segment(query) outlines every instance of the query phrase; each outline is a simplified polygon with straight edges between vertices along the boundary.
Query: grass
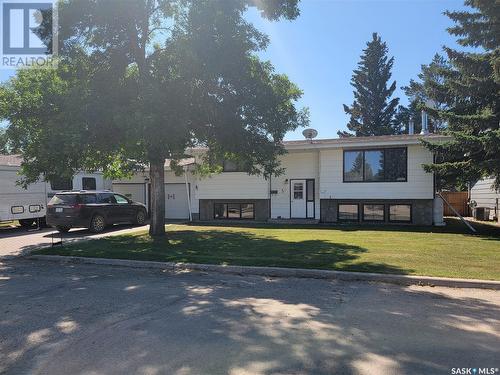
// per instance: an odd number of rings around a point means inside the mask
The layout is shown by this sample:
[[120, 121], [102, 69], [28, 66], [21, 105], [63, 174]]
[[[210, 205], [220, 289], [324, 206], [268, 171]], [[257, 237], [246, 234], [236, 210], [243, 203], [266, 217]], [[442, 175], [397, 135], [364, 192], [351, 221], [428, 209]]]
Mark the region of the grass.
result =
[[71, 244], [62, 247], [40, 250], [41, 254], [48, 254], [142, 260], [185, 262], [212, 264], [266, 266], [403, 274], [500, 280], [500, 227], [475, 223], [480, 233], [475, 235], [467, 233], [462, 224], [452, 219], [447, 227], [441, 228], [339, 226], [335, 227], [267, 225], [167, 225], [167, 238], [153, 239], [144, 232], [118, 236]]

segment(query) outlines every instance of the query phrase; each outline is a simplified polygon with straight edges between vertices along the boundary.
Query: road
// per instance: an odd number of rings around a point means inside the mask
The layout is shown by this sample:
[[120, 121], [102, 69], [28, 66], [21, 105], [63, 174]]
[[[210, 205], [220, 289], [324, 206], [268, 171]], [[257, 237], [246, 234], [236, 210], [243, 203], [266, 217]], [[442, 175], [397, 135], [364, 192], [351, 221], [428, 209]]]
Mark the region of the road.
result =
[[[2, 227], [0, 230], [0, 258], [13, 256], [24, 255], [28, 253], [33, 249], [42, 246], [50, 246], [53, 241], [57, 242], [61, 240], [61, 234], [56, 231], [52, 228], [44, 228], [40, 230], [27, 230], [21, 227]], [[116, 225], [106, 229], [103, 233], [95, 234], [86, 229], [73, 229], [69, 232], [62, 235], [63, 241], [72, 241], [82, 239], [89, 239], [122, 234], [133, 231], [147, 229], [147, 226], [138, 227], [130, 225]]]
[[454, 367], [500, 367], [500, 292], [485, 290], [439, 288], [292, 278], [285, 279], [189, 272], [175, 274], [165, 271], [77, 264], [62, 264], [18, 258], [0, 260], [0, 374], [175, 374], [179, 375], [212, 374], [450, 374]]

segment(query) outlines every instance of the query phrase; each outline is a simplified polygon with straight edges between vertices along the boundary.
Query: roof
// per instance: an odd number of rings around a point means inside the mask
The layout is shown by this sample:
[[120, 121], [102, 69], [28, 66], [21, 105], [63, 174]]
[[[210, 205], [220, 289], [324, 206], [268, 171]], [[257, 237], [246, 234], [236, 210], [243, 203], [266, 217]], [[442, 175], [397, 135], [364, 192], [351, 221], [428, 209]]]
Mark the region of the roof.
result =
[[21, 166], [22, 158], [20, 155], [6, 155], [0, 154], [0, 165], [5, 166]]
[[[426, 135], [416, 134], [404, 134], [402, 135], [388, 135], [378, 136], [356, 137], [350, 137], [327, 139], [300, 140], [282, 141], [285, 148], [289, 150], [314, 149], [321, 148], [363, 147], [364, 146], [385, 146], [396, 145], [419, 144], [422, 139], [429, 140], [441, 141], [450, 139], [450, 137], [438, 134], [430, 134]], [[19, 155], [0, 155], [0, 165], [7, 166], [21, 166], [22, 157]], [[178, 161], [180, 166], [186, 166], [195, 164], [195, 158], [185, 158]], [[190, 151], [202, 151], [207, 149], [203, 147], [190, 148]], [[170, 169], [171, 159], [166, 159], [165, 164], [166, 168]]]
[[419, 139], [424, 138], [431, 138], [442, 137], [442, 135], [436, 134], [420, 135], [422, 134], [403, 134], [399, 135], [385, 135], [377, 136], [349, 137], [345, 137], [326, 139], [319, 139], [307, 140], [308, 139], [301, 140], [297, 140], [285, 141], [282, 143], [286, 145], [301, 144], [320, 144], [341, 143], [364, 142], [375, 142], [391, 140], [397, 140], [402, 141]]
[[419, 144], [422, 139], [429, 140], [446, 140], [450, 137], [438, 134], [430, 134], [426, 135], [416, 134], [403, 134], [401, 135], [387, 135], [377, 136], [355, 137], [348, 137], [328, 139], [321, 139], [284, 141], [283, 144], [286, 149], [303, 149], [326, 148], [354, 147], [363, 146], [403, 145], [410, 144]]
[[[178, 161], [178, 165], [182, 167], [182, 166], [186, 166], [190, 165], [195, 164], [195, 158], [186, 158]], [[165, 162], [165, 167], [170, 168], [171, 160], [172, 159], [166, 159]]]
[[[21, 155], [10, 155], [0, 154], [0, 165], [3, 166], [21, 166], [21, 164], [22, 160], [23, 160]], [[177, 163], [181, 166], [185, 166], [190, 165], [195, 163], [195, 159], [193, 158], [185, 158], [187, 159], [182, 159]], [[170, 168], [171, 159], [166, 159], [165, 164], [166, 167]]]
[[[324, 148], [328, 148], [361, 147], [365, 146], [369, 147], [397, 145], [420, 144], [422, 139], [428, 140], [441, 141], [450, 140], [449, 136], [438, 134], [429, 134], [425, 135], [417, 134], [404, 134], [400, 135], [386, 135], [378, 136], [354, 137], [349, 137], [326, 139], [316, 139], [308, 140], [308, 139], [284, 141], [282, 143], [286, 150], [292, 150], [311, 149]], [[205, 147], [196, 147], [189, 149], [192, 153], [198, 151], [202, 152], [208, 149]]]

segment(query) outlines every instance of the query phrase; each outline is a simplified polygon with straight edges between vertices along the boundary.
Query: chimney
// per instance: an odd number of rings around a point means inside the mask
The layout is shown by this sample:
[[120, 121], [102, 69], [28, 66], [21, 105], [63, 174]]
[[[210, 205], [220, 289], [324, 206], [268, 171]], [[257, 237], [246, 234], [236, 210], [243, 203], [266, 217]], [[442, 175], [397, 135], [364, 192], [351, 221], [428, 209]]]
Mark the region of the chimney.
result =
[[413, 135], [414, 133], [414, 123], [413, 119], [411, 119], [409, 120], [408, 129], [408, 134]]
[[428, 125], [428, 116], [426, 111], [424, 110], [423, 109], [421, 113], [422, 119], [422, 129], [420, 134], [423, 135], [427, 135], [429, 134]]

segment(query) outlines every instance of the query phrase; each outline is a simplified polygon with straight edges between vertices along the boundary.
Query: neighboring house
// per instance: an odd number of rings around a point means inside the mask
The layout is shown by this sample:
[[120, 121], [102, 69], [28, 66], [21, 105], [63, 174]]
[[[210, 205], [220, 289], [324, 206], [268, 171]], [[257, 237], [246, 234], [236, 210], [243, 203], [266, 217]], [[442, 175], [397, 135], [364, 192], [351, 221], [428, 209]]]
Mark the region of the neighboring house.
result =
[[[432, 135], [416, 135], [379, 136], [316, 140], [284, 141], [288, 153], [280, 157], [285, 174], [265, 180], [262, 176], [251, 176], [241, 171], [232, 163], [225, 163], [224, 172], [203, 178], [192, 173], [194, 165], [203, 153], [203, 149], [195, 149], [191, 151], [193, 158], [182, 161], [187, 175], [177, 176], [170, 169], [167, 160], [165, 177], [166, 195], [166, 219], [187, 219], [191, 213], [194, 220], [252, 220], [261, 221], [285, 219], [298, 219], [329, 223], [349, 222], [372, 223], [399, 223], [423, 225], [431, 225], [435, 222], [433, 214], [435, 207], [442, 220], [442, 207], [435, 203], [434, 177], [432, 173], [426, 173], [421, 165], [433, 163], [433, 154], [421, 145], [420, 138], [440, 140], [443, 136]], [[130, 180], [113, 181], [113, 190], [145, 203], [149, 202], [148, 193], [149, 180], [146, 172], [137, 174]]]
[[90, 173], [80, 172], [74, 175], [72, 179], [55, 181], [49, 183], [42, 180], [29, 185], [26, 190], [15, 183], [20, 179], [19, 172], [21, 166], [22, 158], [18, 155], [0, 155], [0, 221], [14, 220], [18, 220], [27, 226], [31, 225], [34, 219], [40, 218], [44, 218], [47, 203], [56, 192], [64, 190], [80, 190], [111, 189], [111, 181], [104, 178], [101, 172]]
[[494, 178], [487, 178], [479, 180], [471, 189], [470, 192], [470, 199], [471, 203], [474, 202], [474, 207], [486, 207], [490, 209], [490, 219], [498, 218], [499, 216], [500, 195], [500, 191], [496, 191], [493, 187]]

